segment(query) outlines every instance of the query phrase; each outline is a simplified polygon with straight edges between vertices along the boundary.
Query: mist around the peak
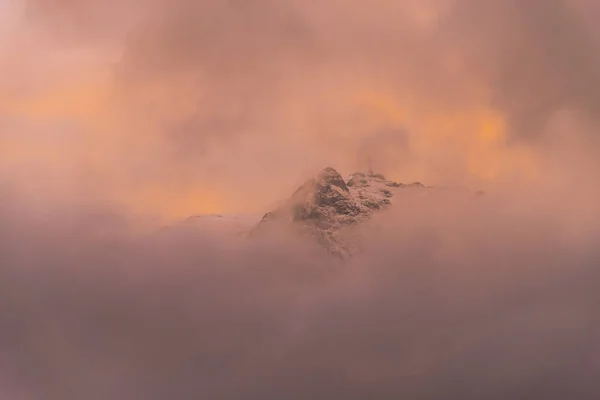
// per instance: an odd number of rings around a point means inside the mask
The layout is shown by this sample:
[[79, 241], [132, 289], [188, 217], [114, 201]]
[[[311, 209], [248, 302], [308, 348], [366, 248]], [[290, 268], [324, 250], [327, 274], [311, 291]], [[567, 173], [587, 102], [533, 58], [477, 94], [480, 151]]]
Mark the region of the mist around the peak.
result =
[[132, 231], [130, 216], [110, 209], [75, 203], [68, 207], [29, 205], [9, 190], [3, 192], [0, 220], [1, 287], [0, 374], [9, 399], [163, 399], [220, 398], [224, 399], [281, 398], [300, 399], [359, 398], [467, 399], [496, 398], [594, 399], [600, 394], [596, 378], [600, 365], [598, 345], [598, 227], [596, 210], [575, 202], [586, 190], [573, 188], [570, 199], [562, 193], [527, 191], [490, 193], [480, 198], [458, 191], [430, 191], [395, 196], [394, 205], [363, 224], [364, 251], [344, 264], [322, 254], [310, 244], [282, 231], [252, 240], [225, 239], [202, 227], [140, 234]]
[[[598, 170], [599, 57], [598, 4], [587, 0], [478, 0], [178, 1], [0, 0], [0, 397], [4, 400], [205, 399], [600, 399], [598, 240], [600, 236]], [[318, 248], [282, 229], [252, 240], [228, 237], [216, 218], [209, 224], [175, 224], [191, 215], [214, 213], [266, 213], [327, 164], [345, 176], [370, 164], [389, 179], [404, 183], [417, 181], [436, 187], [425, 196], [407, 191], [394, 196], [393, 206], [359, 227], [361, 253], [343, 263], [323, 255]], [[475, 198], [466, 192], [481, 189], [487, 194]]]

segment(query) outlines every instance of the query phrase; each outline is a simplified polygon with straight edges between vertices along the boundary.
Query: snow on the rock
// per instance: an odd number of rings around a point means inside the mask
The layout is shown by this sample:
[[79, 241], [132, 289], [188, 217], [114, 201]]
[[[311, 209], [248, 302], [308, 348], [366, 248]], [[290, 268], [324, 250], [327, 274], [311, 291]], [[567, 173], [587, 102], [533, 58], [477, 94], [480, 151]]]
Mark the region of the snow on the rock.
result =
[[[394, 198], [401, 199], [399, 192], [425, 195], [432, 190], [419, 182], [404, 184], [388, 180], [383, 175], [379, 174], [357, 172], [350, 175], [346, 181], [334, 168], [327, 167], [316, 176], [303, 184], [281, 205], [261, 218], [255, 214], [212, 214], [193, 216], [170, 228], [182, 228], [199, 230], [229, 237], [255, 237], [267, 232], [275, 232], [270, 229], [276, 226], [288, 228], [318, 244], [331, 254], [344, 258], [351, 256], [355, 247], [353, 229], [380, 211], [392, 205]], [[479, 197], [484, 192], [476, 192]]]
[[254, 235], [266, 229], [273, 223], [288, 224], [302, 234], [312, 238], [329, 252], [340, 257], [345, 258], [352, 254], [347, 242], [345, 235], [349, 228], [369, 218], [375, 211], [383, 209], [391, 204], [391, 199], [394, 195], [394, 190], [406, 186], [386, 179], [382, 175], [358, 173], [352, 174], [347, 183], [335, 169], [327, 167], [314, 178], [305, 183], [279, 208], [266, 214], [253, 231]]

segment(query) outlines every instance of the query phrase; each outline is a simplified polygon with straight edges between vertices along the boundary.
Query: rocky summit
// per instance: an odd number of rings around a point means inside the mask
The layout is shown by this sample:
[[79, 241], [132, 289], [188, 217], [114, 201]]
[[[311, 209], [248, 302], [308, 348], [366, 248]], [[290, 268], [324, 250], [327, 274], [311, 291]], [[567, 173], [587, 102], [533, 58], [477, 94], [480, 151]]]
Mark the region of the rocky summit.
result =
[[[303, 184], [276, 209], [263, 215], [249, 214], [228, 214], [224, 215], [208, 214], [193, 216], [177, 224], [165, 227], [159, 231], [163, 234], [190, 230], [203, 234], [208, 233], [222, 235], [228, 238], [246, 239], [267, 233], [278, 234], [278, 230], [273, 228], [280, 227], [310, 239], [331, 254], [346, 259], [362, 247], [361, 233], [353, 229], [402, 198], [401, 193], [408, 194], [405, 190], [418, 195], [443, 194], [449, 192], [470, 193], [469, 189], [457, 187], [430, 187], [417, 182], [409, 184], [398, 183], [387, 179], [381, 174], [357, 172], [344, 179], [334, 168], [328, 167]], [[473, 196], [480, 197], [484, 195], [484, 191], [476, 191]]]
[[264, 231], [274, 224], [287, 224], [298, 232], [315, 240], [330, 253], [343, 258], [348, 258], [352, 254], [346, 240], [345, 235], [349, 228], [371, 217], [373, 213], [390, 205], [395, 189], [406, 187], [425, 187], [419, 183], [407, 185], [387, 180], [380, 174], [367, 174], [359, 172], [352, 174], [347, 181], [333, 168], [327, 167], [321, 171], [318, 175], [301, 185], [283, 205], [265, 215], [252, 232], [253, 235]]

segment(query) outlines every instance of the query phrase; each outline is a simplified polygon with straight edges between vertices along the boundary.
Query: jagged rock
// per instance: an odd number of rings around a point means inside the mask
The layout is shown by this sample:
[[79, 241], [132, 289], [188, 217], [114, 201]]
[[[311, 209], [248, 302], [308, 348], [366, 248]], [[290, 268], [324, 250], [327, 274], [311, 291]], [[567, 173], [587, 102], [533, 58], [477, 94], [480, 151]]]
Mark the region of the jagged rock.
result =
[[373, 209], [378, 210], [390, 204], [389, 198], [393, 197], [393, 194], [389, 188], [394, 188], [401, 187], [401, 184], [391, 181], [386, 180], [384, 176], [380, 174], [371, 174], [367, 175], [359, 172], [351, 175], [348, 184], [351, 193], [361, 204], [369, 209]]
[[263, 218], [253, 231], [253, 235], [265, 229], [269, 225], [276, 222], [289, 224], [301, 234], [309, 236], [331, 253], [344, 258], [352, 254], [345, 242], [345, 233], [346, 229], [370, 217], [374, 211], [387, 207], [393, 194], [390, 188], [398, 188], [404, 185], [395, 182], [387, 181], [382, 174], [366, 174], [358, 172], [351, 175], [347, 183], [335, 169], [327, 167], [314, 178], [309, 180], [299, 187], [283, 205], [274, 211], [265, 214]]
[[[347, 181], [333, 168], [327, 167], [316, 176], [303, 184], [280, 207], [263, 215], [262, 219], [257, 215], [222, 215], [218, 214], [194, 216], [183, 222], [172, 227], [169, 231], [188, 228], [233, 234], [245, 238], [254, 236], [270, 230], [273, 225], [281, 225], [309, 238], [332, 254], [344, 258], [352, 255], [350, 248], [354, 249], [356, 244], [360, 245], [360, 238], [350, 245], [357, 237], [351, 235], [353, 228], [377, 213], [391, 205], [396, 193], [406, 190], [419, 195], [423, 188], [425, 193], [450, 191], [471, 192], [464, 188], [426, 186], [419, 182], [406, 184], [390, 181], [380, 174], [358, 172], [351, 174]], [[484, 196], [484, 191], [473, 192], [476, 197]]]

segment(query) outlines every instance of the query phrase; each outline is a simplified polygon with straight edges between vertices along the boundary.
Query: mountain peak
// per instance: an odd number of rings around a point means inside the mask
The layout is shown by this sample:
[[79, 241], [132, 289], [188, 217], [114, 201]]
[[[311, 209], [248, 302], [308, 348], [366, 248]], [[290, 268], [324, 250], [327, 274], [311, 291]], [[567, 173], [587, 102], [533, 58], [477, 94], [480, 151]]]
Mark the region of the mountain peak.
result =
[[325, 167], [317, 176], [317, 183], [323, 186], [330, 185], [335, 186], [347, 192], [348, 192], [348, 188], [345, 181], [339, 173], [334, 168], [330, 167]]
[[398, 183], [387, 181], [383, 175], [358, 173], [353, 173], [347, 183], [333, 167], [326, 167], [313, 178], [302, 184], [282, 206], [272, 212], [266, 213], [260, 223], [255, 227], [254, 232], [261, 231], [271, 224], [276, 222], [288, 224], [314, 239], [330, 252], [343, 258], [350, 255], [350, 251], [345, 244], [344, 233], [347, 228], [369, 218], [374, 211], [385, 207], [390, 204], [390, 199], [393, 195], [391, 189], [401, 187]]
[[311, 220], [320, 226], [329, 226], [342, 225], [352, 222], [351, 218], [361, 214], [361, 207], [352, 196], [342, 176], [334, 168], [326, 167], [316, 177], [307, 181], [297, 189], [283, 206], [273, 212], [267, 214], [262, 220], [276, 217], [278, 218], [284, 215], [291, 221], [304, 221]]

